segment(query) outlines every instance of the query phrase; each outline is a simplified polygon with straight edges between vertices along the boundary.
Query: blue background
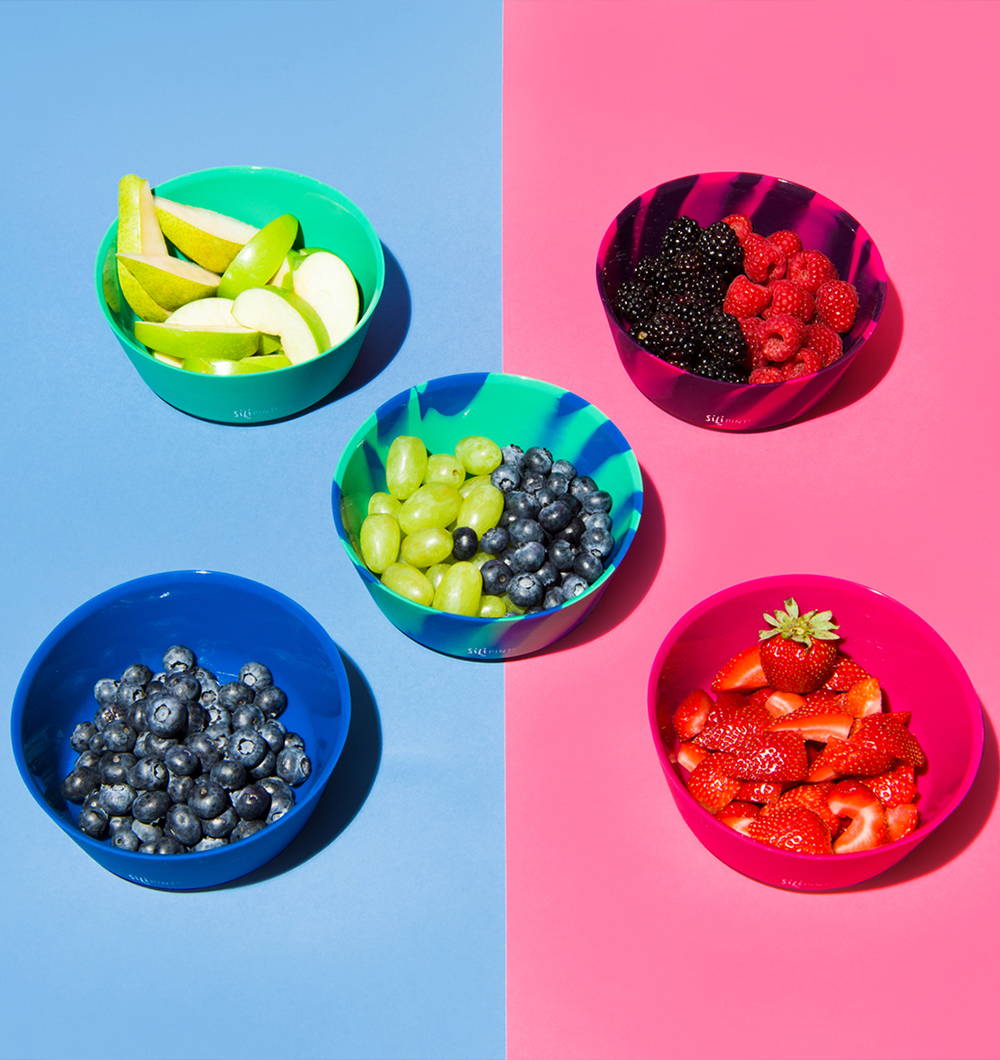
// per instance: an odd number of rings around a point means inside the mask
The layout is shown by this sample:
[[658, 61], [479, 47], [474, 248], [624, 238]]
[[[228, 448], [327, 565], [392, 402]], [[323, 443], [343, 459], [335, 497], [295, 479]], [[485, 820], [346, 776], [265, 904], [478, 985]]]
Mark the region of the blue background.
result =
[[[499, 1057], [504, 1050], [503, 693], [501, 668], [437, 656], [406, 640], [378, 614], [335, 537], [329, 506], [331, 474], [345, 440], [377, 404], [414, 382], [453, 371], [500, 369], [500, 4], [380, 3], [8, 4], [0, 7], [0, 53], [4, 342], [0, 429], [5, 591], [1, 622], [0, 686], [8, 704], [24, 664], [50, 629], [72, 608], [110, 585], [157, 570], [203, 567], [252, 576], [295, 598], [323, 624], [351, 658], [355, 718], [344, 755], [315, 820], [279, 862], [246, 883], [197, 894], [163, 894], [128, 884], [104, 872], [46, 820], [19, 781], [8, 746], [0, 756], [0, 949], [6, 974], [0, 1005], [0, 1056], [192, 1059], [267, 1055], [284, 1058]], [[116, 209], [116, 181], [130, 171], [156, 182], [206, 166], [250, 163], [294, 169], [339, 187], [368, 213], [390, 253], [387, 292], [358, 366], [332, 401], [286, 423], [227, 428], [191, 419], [160, 402], [139, 380], [101, 318], [90, 279], [96, 248]], [[164, 983], [177, 984], [176, 1007], [148, 1001]]]

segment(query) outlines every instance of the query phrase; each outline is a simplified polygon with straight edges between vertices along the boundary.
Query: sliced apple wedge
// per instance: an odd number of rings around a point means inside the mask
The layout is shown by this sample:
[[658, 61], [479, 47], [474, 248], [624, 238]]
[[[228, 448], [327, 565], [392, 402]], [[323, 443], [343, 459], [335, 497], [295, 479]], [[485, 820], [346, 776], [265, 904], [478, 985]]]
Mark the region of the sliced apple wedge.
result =
[[219, 297], [206, 297], [189, 302], [172, 312], [166, 323], [207, 326], [240, 327], [232, 315], [233, 300]]
[[153, 351], [151, 356], [160, 362], [176, 368], [184, 368], [184, 360], [157, 351]]
[[[167, 247], [157, 221], [151, 191], [147, 181], [132, 173], [121, 178], [118, 189], [118, 216], [117, 249], [118, 253], [159, 255], [167, 255]], [[164, 321], [169, 312], [155, 300], [121, 262], [116, 261], [118, 280], [125, 300], [141, 320]]]
[[297, 219], [291, 215], [286, 214], [275, 219], [259, 230], [239, 252], [222, 275], [218, 290], [219, 296], [234, 298], [244, 290], [265, 285], [275, 275], [295, 241], [299, 227]]
[[284, 355], [269, 355], [267, 356], [253, 356], [239, 361], [221, 360], [213, 360], [205, 358], [187, 358], [181, 364], [187, 370], [203, 374], [226, 376], [250, 374], [269, 371], [290, 366], [291, 362]]
[[318, 250], [310, 253], [299, 261], [292, 270], [291, 277], [293, 291], [315, 309], [326, 327], [330, 348], [339, 345], [351, 332], [357, 323], [360, 310], [360, 299], [358, 286], [352, 272], [343, 260], [333, 253]]
[[256, 235], [258, 229], [234, 218], [205, 208], [192, 206], [156, 196], [152, 200], [162, 233], [184, 254], [199, 265], [216, 273], [222, 273], [246, 244]]
[[259, 334], [235, 323], [232, 327], [193, 326], [165, 323], [137, 322], [135, 326], [135, 338], [154, 351], [176, 358], [185, 359], [197, 357], [214, 360], [238, 360], [256, 353], [259, 345]]
[[169, 310], [175, 310], [187, 303], [214, 294], [219, 284], [219, 276], [191, 262], [167, 255], [126, 254], [118, 253], [118, 259], [149, 295], [160, 305]]
[[328, 334], [322, 320], [313, 307], [293, 292], [270, 286], [247, 289], [237, 296], [232, 312], [237, 321], [244, 326], [278, 338], [285, 355], [292, 364], [299, 364], [314, 358], [329, 348]]

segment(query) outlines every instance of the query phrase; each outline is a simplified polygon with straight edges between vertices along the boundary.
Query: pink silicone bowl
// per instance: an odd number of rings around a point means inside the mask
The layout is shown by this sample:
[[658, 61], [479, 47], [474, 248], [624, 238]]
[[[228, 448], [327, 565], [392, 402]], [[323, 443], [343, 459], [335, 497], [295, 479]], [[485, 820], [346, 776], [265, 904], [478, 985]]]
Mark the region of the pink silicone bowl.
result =
[[[908, 608], [876, 590], [837, 578], [813, 575], [787, 575], [748, 581], [714, 594], [691, 609], [673, 626], [656, 655], [648, 684], [648, 708], [653, 737], [671, 793], [685, 821], [708, 850], [737, 871], [765, 883], [789, 889], [832, 890], [853, 886], [890, 868], [946, 821], [969, 791], [981, 761], [984, 733], [981, 703], [956, 655], [931, 627]], [[907, 837], [886, 846], [854, 854], [815, 856], [790, 853], [756, 842], [722, 824], [691, 797], [682, 780], [683, 773], [661, 735], [658, 718], [669, 717], [684, 696], [694, 688], [708, 689], [720, 665], [754, 640], [763, 613], [780, 606], [787, 597], [794, 597], [802, 609], [831, 609], [843, 633], [843, 649], [880, 680], [890, 709], [912, 711], [910, 727], [928, 755], [928, 769], [919, 778], [920, 826]]]
[[[673, 180], [648, 191], [630, 203], [615, 217], [601, 242], [597, 262], [597, 285], [620, 359], [633, 382], [651, 401], [680, 419], [711, 428], [735, 431], [764, 429], [790, 423], [818, 404], [831, 390], [874, 331], [886, 300], [887, 276], [877, 246], [857, 220], [826, 197], [792, 181], [752, 173], [722, 172], [699, 174]], [[613, 309], [614, 297], [630, 266], [644, 256], [657, 253], [667, 224], [675, 217], [688, 214], [704, 226], [735, 212], [751, 217], [754, 230], [766, 236], [784, 228], [798, 233], [805, 248], [821, 250], [832, 260], [840, 276], [858, 288], [859, 310], [854, 326], [844, 337], [844, 357], [811, 376], [774, 384], [729, 384], [695, 375], [667, 363], [639, 346], [617, 319]]]

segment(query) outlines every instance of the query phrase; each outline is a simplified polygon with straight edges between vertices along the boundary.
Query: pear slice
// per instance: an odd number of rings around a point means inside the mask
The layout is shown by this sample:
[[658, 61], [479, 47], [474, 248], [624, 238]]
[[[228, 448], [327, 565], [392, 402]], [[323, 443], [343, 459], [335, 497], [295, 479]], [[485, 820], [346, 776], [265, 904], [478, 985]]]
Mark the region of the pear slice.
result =
[[302, 258], [292, 271], [292, 290], [315, 309], [326, 327], [330, 348], [339, 345], [353, 330], [358, 321], [360, 309], [360, 297], [357, 283], [352, 272], [343, 260], [331, 252], [317, 250]]
[[237, 321], [244, 326], [279, 338], [284, 353], [291, 363], [299, 364], [314, 358], [329, 348], [328, 335], [321, 319], [313, 308], [293, 292], [269, 286], [248, 289], [237, 296], [232, 312]]
[[164, 235], [188, 258], [207, 269], [221, 274], [246, 244], [254, 237], [258, 229], [234, 218], [205, 208], [196, 207], [155, 196], [153, 202], [157, 219]]
[[291, 362], [283, 355], [253, 356], [239, 361], [223, 360], [213, 360], [205, 358], [189, 358], [184, 360], [182, 366], [187, 370], [203, 374], [226, 376], [251, 374], [269, 371], [290, 366]]
[[[119, 253], [167, 255], [167, 247], [156, 219], [151, 190], [147, 181], [133, 174], [128, 174], [119, 180], [118, 195], [118, 216], [117, 249]], [[156, 301], [121, 263], [117, 262], [118, 281], [125, 299], [137, 316], [144, 320], [164, 321], [169, 312]]]
[[137, 322], [135, 326], [136, 339], [157, 352], [181, 359], [194, 358], [238, 360], [256, 353], [259, 345], [259, 334], [235, 323], [232, 327], [195, 326], [149, 322]]
[[123, 254], [119, 252], [118, 259], [149, 295], [160, 305], [169, 310], [174, 310], [191, 301], [213, 295], [219, 284], [219, 276], [191, 262], [167, 255]]
[[239, 252], [222, 275], [218, 290], [219, 296], [235, 298], [242, 291], [265, 285], [277, 272], [293, 244], [298, 232], [298, 220], [287, 213], [275, 219], [259, 230]]

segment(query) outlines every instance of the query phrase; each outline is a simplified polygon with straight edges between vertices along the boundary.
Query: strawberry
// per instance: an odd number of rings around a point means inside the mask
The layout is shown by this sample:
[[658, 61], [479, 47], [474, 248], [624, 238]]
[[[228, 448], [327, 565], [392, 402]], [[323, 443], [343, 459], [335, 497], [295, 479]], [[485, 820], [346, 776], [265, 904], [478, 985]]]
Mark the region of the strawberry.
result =
[[790, 230], [779, 230], [767, 238], [770, 243], [780, 249], [787, 259], [796, 253], [802, 250], [802, 244], [798, 235], [794, 232]]
[[927, 765], [926, 757], [918, 741], [906, 727], [909, 717], [907, 712], [875, 714], [858, 719], [848, 743], [866, 747], [873, 746], [918, 769]]
[[739, 318], [739, 323], [748, 347], [753, 367], [764, 367], [767, 363], [763, 353], [765, 324], [763, 320], [755, 316]]
[[788, 255], [787, 279], [809, 292], [815, 293], [823, 283], [838, 279], [837, 271], [828, 257], [818, 250], [801, 250]]
[[840, 335], [825, 324], [815, 322], [807, 326], [804, 341], [805, 346], [818, 353], [824, 366], [834, 363], [843, 355], [843, 343]]
[[775, 615], [764, 614], [764, 620], [771, 627], [760, 632], [760, 660], [767, 683], [779, 690], [805, 694], [819, 689], [831, 674], [836, 663], [837, 649], [831, 642], [839, 638], [830, 611], [818, 612], [814, 610], [801, 614], [795, 599], [787, 599], [784, 604], [784, 610], [776, 610]]
[[768, 683], [761, 665], [759, 645], [754, 645], [745, 649], [725, 663], [711, 683], [714, 691], [750, 691], [764, 686]]
[[753, 318], [760, 314], [771, 300], [771, 294], [769, 288], [753, 283], [744, 275], [739, 275], [734, 278], [729, 286], [722, 305], [723, 311], [739, 318]]
[[833, 672], [824, 685], [824, 689], [840, 692], [846, 691], [854, 684], [870, 676], [861, 666], [845, 655], [839, 655]]
[[753, 781], [787, 782], [805, 780], [808, 768], [804, 740], [797, 733], [763, 733], [752, 743], [748, 743], [738, 751], [714, 754], [725, 772], [742, 780]]
[[807, 324], [814, 316], [815, 307], [813, 295], [808, 291], [787, 280], [775, 280], [765, 290], [771, 294], [762, 315], [765, 319], [782, 314], [789, 314]]
[[887, 809], [913, 802], [918, 795], [913, 766], [902, 762], [889, 772], [866, 778], [864, 783], [883, 804]]
[[[837, 779], [852, 772], [851, 754], [846, 741], [835, 738], [830, 738], [821, 752], [810, 764], [808, 775], [808, 780], [814, 783]], [[883, 771], [875, 768], [874, 773]]]
[[780, 717], [798, 710], [806, 701], [796, 693], [772, 691], [765, 702], [765, 707], [771, 716]]
[[799, 733], [807, 740], [826, 742], [831, 738], [846, 740], [849, 735], [854, 719], [849, 714], [829, 712], [825, 713], [817, 713], [797, 711], [771, 722], [770, 728], [772, 732], [794, 731]]
[[827, 713], [842, 713], [846, 712], [845, 698], [842, 694], [834, 693], [824, 689], [820, 689], [806, 696], [802, 706], [798, 709], [803, 716]]
[[760, 807], [753, 803], [737, 801], [732, 801], [718, 811], [717, 817], [721, 822], [745, 835], [750, 822], [760, 814]]
[[[786, 791], [781, 797], [778, 803], [779, 807], [795, 804], [804, 805], [815, 813], [824, 822], [831, 834], [836, 833], [840, 826], [840, 820], [829, 807], [829, 795], [835, 785], [831, 782], [801, 784]], [[770, 813], [770, 807], [765, 807], [763, 812]]]
[[781, 797], [785, 784], [778, 782], [757, 781], [759, 782], [744, 782], [739, 789], [735, 798], [738, 800], [756, 803], [768, 804], [776, 802]]
[[764, 323], [763, 335], [763, 354], [769, 361], [782, 362], [791, 359], [802, 346], [806, 326], [797, 318], [788, 313], [769, 317]]
[[757, 706], [765, 706], [768, 698], [773, 694], [773, 689], [766, 686], [751, 693], [747, 696], [747, 702], [752, 705]]
[[685, 769], [689, 771], [693, 770], [703, 758], [709, 753], [693, 742], [680, 743], [677, 752], [677, 762]]
[[807, 807], [793, 804], [766, 814], [762, 813], [748, 824], [746, 834], [752, 839], [791, 852], [805, 854], [831, 854], [830, 831], [819, 817]]
[[861, 777], [878, 775], [891, 769], [895, 763], [897, 756], [894, 750], [878, 740], [853, 731], [847, 742], [836, 738], [829, 740], [823, 751], [811, 765], [808, 778], [812, 781], [823, 781], [851, 775]]
[[744, 215], [736, 214], [732, 214], [723, 218], [722, 221], [733, 229], [742, 245], [746, 238], [752, 231], [752, 224], [750, 219]]
[[778, 246], [756, 233], [751, 233], [743, 240], [744, 258], [744, 271], [747, 278], [755, 283], [767, 284], [770, 280], [784, 278], [787, 266], [786, 256]]
[[845, 697], [845, 709], [855, 717], [863, 717], [881, 713], [883, 708], [881, 689], [879, 683], [876, 679], [866, 676], [850, 686]]
[[697, 740], [698, 745], [709, 750], [735, 752], [752, 743], [765, 731], [772, 718], [763, 706], [749, 704], [739, 693], [721, 692]]
[[740, 787], [740, 782], [726, 773], [720, 755], [708, 755], [696, 765], [687, 778], [688, 790], [699, 803], [714, 814], [732, 800]]
[[705, 691], [696, 688], [679, 705], [676, 709], [673, 716], [673, 728], [679, 738], [683, 741], [690, 740], [701, 732], [714, 703]]
[[831, 280], [821, 285], [817, 291], [815, 301], [817, 319], [837, 332], [843, 333], [849, 330], [854, 322], [859, 304], [857, 292], [852, 284], [838, 280]]
[[834, 853], [851, 853], [874, 848], [883, 844], [887, 838], [887, 828], [885, 811], [877, 798], [865, 785], [855, 780], [846, 780], [836, 784], [830, 793], [828, 803], [832, 813], [850, 818], [850, 824], [833, 844]]
[[758, 384], [777, 383], [785, 381], [781, 370], [774, 367], [757, 367], [751, 371], [748, 378], [748, 382], [752, 384]]
[[913, 832], [919, 823], [919, 812], [917, 807], [911, 803], [892, 807], [886, 810], [886, 816], [889, 840], [894, 842]]

